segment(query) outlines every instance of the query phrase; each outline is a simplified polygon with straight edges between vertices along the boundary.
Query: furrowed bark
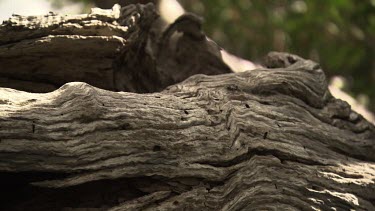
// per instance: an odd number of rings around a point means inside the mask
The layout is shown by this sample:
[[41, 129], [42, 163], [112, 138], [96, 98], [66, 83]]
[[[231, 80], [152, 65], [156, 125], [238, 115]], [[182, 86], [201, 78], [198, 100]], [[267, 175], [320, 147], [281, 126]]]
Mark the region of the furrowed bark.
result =
[[[10, 21], [0, 28], [4, 34], [15, 33], [7, 38], [1, 37], [0, 65], [6, 64], [10, 75], [19, 75], [8, 80], [28, 92], [35, 86], [46, 92], [68, 81], [85, 81], [68, 83], [49, 93], [31, 93], [8, 88], [0, 88], [0, 180], [6, 194], [0, 207], [6, 210], [77, 210], [83, 208], [94, 210], [328, 210], [375, 210], [375, 128], [361, 116], [351, 110], [347, 103], [332, 97], [328, 90], [323, 70], [315, 62], [284, 53], [270, 53], [265, 60], [264, 68], [233, 74], [216, 53], [213, 44], [190, 33], [201, 31], [190, 19], [182, 19], [186, 25], [167, 38], [148, 20], [156, 15], [151, 6], [130, 6], [125, 10], [108, 12], [97, 10], [101, 15], [89, 15], [72, 21], [81, 26], [88, 22], [99, 25], [89, 30], [108, 30], [117, 36], [85, 36], [87, 26], [70, 31], [81, 36], [60, 35], [66, 25], [38, 25], [34, 31], [25, 24], [17, 32]], [[54, 62], [48, 63], [47, 52], [57, 51]], [[193, 48], [196, 54], [183, 61]], [[92, 77], [86, 78], [87, 71], [92, 71]], [[7, 71], [1, 71], [1, 77], [5, 78]], [[133, 92], [112, 92], [117, 89]], [[78, 56], [87, 51], [87, 57]], [[39, 54], [39, 60], [32, 57]], [[57, 69], [59, 63], [64, 68]], [[155, 92], [141, 94], [136, 92]], [[168, 42], [160, 41], [164, 37]], [[27, 87], [20, 85], [30, 83]]]

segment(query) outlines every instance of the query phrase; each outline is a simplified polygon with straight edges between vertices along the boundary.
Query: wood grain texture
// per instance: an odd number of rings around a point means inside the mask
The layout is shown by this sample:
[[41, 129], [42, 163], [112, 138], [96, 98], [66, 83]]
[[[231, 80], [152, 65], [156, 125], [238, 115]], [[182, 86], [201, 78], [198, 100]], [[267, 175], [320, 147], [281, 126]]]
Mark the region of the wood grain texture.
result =
[[7, 172], [50, 172], [60, 176], [48, 180], [32, 181], [32, 185], [48, 188], [66, 188], [101, 180], [109, 180], [147, 178], [152, 184], [135, 183], [136, 189], [141, 190], [144, 196], [114, 206], [113, 210], [126, 210], [133, 207], [151, 210], [203, 210], [316, 209], [327, 210], [332, 208], [341, 209], [374, 210], [375, 172], [374, 140], [375, 134], [374, 126], [352, 111], [345, 102], [332, 98], [328, 91], [323, 72], [316, 63], [300, 59], [293, 64], [284, 68], [262, 69], [241, 73], [212, 76], [196, 75], [179, 84], [169, 87], [161, 93], [141, 94], [108, 91], [96, 88], [84, 83], [70, 83], [53, 92], [44, 94], [34, 94], [8, 89], [1, 89], [0, 156], [0, 170]]
[[[124, 9], [94, 10], [92, 14], [68, 17], [49, 15], [45, 24], [39, 24], [42, 17], [15, 17], [1, 26], [0, 47], [0, 64], [11, 68], [0, 72], [1, 82], [9, 88], [0, 88], [0, 185], [5, 196], [1, 196], [0, 209], [7, 210], [375, 210], [375, 127], [353, 111], [346, 102], [333, 98], [329, 91], [323, 70], [317, 63], [289, 54], [273, 52], [265, 58], [264, 68], [233, 74], [222, 61], [209, 40], [192, 37], [182, 26], [159, 47], [160, 37], [167, 37], [156, 33], [150, 17], [156, 17], [151, 5], [130, 5]], [[60, 84], [65, 85], [49, 93], [31, 93], [31, 87], [41, 92], [52, 90]], [[103, 36], [92, 36], [92, 30], [106, 32]], [[72, 31], [67, 30], [66, 21], [74, 22]], [[16, 85], [29, 92], [12, 89]], [[90, 82], [86, 77], [87, 71], [91, 73]], [[113, 92], [117, 89], [133, 92]], [[56, 55], [46, 56], [56, 50]], [[187, 57], [193, 51], [197, 54]], [[81, 56], [88, 51], [88, 57]], [[153, 92], [142, 94], [134, 92]]]
[[[116, 21], [120, 16], [120, 8], [116, 6], [111, 10], [105, 10], [93, 9], [91, 14], [62, 16], [53, 13], [43, 16], [14, 16], [0, 25], [0, 86], [13, 88], [26, 91], [35, 92], [48, 92], [56, 89], [67, 82], [76, 81], [83, 81], [105, 89], [113, 89], [113, 72], [112, 65], [114, 58], [118, 55], [118, 50], [124, 46], [129, 35], [130, 26], [119, 26]], [[96, 79], [101, 77], [101, 81]]]
[[[43, 16], [14, 16], [0, 25], [0, 86], [31, 92], [50, 92], [69, 82], [81, 81], [106, 90], [144, 93], [161, 91], [170, 85], [178, 83], [195, 74], [203, 74], [212, 75], [232, 72], [221, 58], [219, 49], [211, 47], [215, 44], [204, 38], [199, 40], [173, 30], [171, 34], [160, 41], [165, 29], [165, 24], [152, 3], [144, 5], [131, 5], [121, 8], [116, 4], [111, 10], [92, 9], [91, 14], [62, 16], [53, 13]], [[197, 33], [203, 33], [197, 28]]]

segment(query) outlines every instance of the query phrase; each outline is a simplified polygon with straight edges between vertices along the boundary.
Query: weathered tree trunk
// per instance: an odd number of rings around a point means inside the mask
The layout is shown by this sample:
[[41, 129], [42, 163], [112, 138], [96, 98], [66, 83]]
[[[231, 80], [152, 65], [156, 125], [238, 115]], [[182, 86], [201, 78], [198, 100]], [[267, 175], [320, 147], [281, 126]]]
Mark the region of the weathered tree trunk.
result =
[[[375, 128], [362, 117], [351, 110], [347, 103], [332, 97], [328, 90], [324, 73], [318, 64], [289, 54], [271, 53], [265, 59], [265, 68], [234, 74], [221, 59], [218, 47], [201, 32], [199, 19], [191, 14], [185, 15], [164, 31], [152, 5], [131, 5], [121, 10], [117, 7], [107, 11], [97, 9], [88, 15], [68, 16], [49, 15], [42, 17], [14, 17], [0, 26], [0, 86], [19, 89], [0, 88], [0, 181], [3, 195], [0, 209], [8, 210], [74, 210], [82, 208], [93, 210], [315, 210], [375, 210]], [[29, 92], [50, 92], [41, 94]]]

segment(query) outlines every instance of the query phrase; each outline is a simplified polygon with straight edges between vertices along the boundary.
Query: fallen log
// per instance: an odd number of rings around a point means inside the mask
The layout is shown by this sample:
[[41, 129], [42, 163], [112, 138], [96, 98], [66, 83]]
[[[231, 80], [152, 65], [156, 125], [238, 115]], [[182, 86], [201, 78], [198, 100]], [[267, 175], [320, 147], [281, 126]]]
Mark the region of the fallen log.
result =
[[9, 210], [163, 210], [375, 210], [375, 127], [353, 111], [346, 102], [336, 99], [329, 92], [323, 70], [317, 63], [284, 53], [269, 53], [264, 62], [264, 68], [234, 74], [222, 61], [215, 45], [202, 34], [199, 19], [190, 14], [178, 19], [183, 25], [158, 28], [157, 15], [152, 5], [131, 5], [121, 9], [117, 6], [110, 10], [94, 10], [90, 15], [31, 17], [16, 16], [0, 26], [0, 81], [5, 88], [0, 88], [0, 182], [3, 188], [1, 209]]

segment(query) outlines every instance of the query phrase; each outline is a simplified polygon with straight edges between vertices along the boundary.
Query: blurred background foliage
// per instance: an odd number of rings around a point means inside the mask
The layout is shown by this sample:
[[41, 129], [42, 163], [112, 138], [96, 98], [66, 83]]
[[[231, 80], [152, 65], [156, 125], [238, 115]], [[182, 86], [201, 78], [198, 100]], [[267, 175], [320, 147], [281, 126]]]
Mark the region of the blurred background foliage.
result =
[[354, 96], [375, 111], [375, 0], [327, 0], [323, 1], [309, 0], [234, 0], [230, 1], [224, 0], [205, 1], [193, 0], [180, 0], [186, 10], [195, 12], [205, 17], [205, 30], [210, 37], [230, 52], [246, 59], [256, 61], [270, 51], [287, 51], [321, 63], [328, 76], [340, 75], [346, 79], [344, 90]]
[[[179, 0], [185, 9], [205, 17], [204, 28], [207, 34], [221, 46], [231, 53], [246, 59], [256, 62], [270, 51], [284, 51], [293, 53], [303, 57], [311, 59], [320, 63], [329, 77], [337, 75], [342, 76], [345, 80], [343, 89], [359, 100], [363, 104], [367, 105], [373, 112], [375, 109], [375, 0], [327, 0], [323, 1], [309, 0], [220, 0]], [[155, 0], [70, 0], [76, 2], [84, 2], [88, 8], [94, 5], [103, 8], [110, 8], [118, 1], [123, 6], [128, 3], [135, 3], [158, 2]], [[50, 0], [58, 6], [62, 6], [66, 1]]]

